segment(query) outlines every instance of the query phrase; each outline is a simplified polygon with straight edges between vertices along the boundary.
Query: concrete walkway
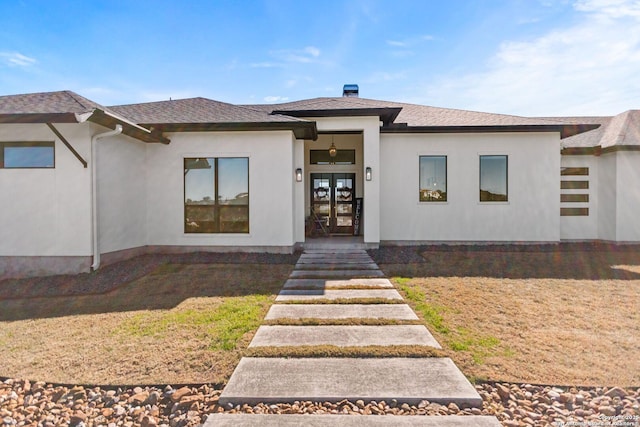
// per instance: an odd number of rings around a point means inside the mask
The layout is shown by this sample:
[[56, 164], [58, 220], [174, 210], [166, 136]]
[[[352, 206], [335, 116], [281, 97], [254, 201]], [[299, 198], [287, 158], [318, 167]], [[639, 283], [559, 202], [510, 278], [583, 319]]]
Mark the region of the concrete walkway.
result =
[[[277, 321], [285, 324], [260, 326], [251, 344], [252, 349], [327, 345], [341, 347], [392, 346], [420, 346], [441, 348], [424, 325], [402, 324], [384, 324], [387, 319], [391, 322], [414, 321], [418, 318], [408, 305], [398, 303], [402, 298], [365, 250], [343, 250], [325, 248], [317, 250], [306, 250], [301, 256], [293, 272], [264, 320]], [[219, 402], [222, 406], [264, 403], [290, 403], [297, 401], [338, 402], [342, 400], [385, 401], [393, 400], [416, 405], [424, 400], [445, 405], [454, 403], [461, 407], [482, 407], [482, 400], [474, 388], [449, 358], [426, 357], [418, 358], [387, 357], [369, 358], [337, 358], [244, 357], [240, 362], [222, 393]], [[216, 414], [209, 417], [204, 427], [235, 425], [273, 426], [278, 425], [351, 426], [377, 425], [426, 425], [496, 427], [500, 425], [495, 417], [473, 416], [337, 416]], [[287, 325], [287, 319], [321, 319], [325, 323], [334, 321], [350, 324], [305, 326]], [[374, 326], [362, 324], [373, 319], [382, 324]], [[356, 304], [346, 304], [351, 298]]]

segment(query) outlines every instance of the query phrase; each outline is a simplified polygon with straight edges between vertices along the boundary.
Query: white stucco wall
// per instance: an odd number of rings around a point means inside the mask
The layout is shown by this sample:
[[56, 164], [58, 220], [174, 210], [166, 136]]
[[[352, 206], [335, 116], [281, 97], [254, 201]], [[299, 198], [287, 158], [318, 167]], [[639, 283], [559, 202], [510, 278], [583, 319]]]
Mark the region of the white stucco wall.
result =
[[[99, 243], [100, 253], [107, 253], [127, 249], [140, 247], [146, 245], [146, 171], [147, 167], [146, 158], [146, 143], [121, 135], [98, 140], [97, 147], [98, 169], [97, 167]], [[105, 132], [104, 128], [96, 128], [93, 133]]]
[[[558, 241], [560, 237], [559, 209], [560, 205], [560, 172], [559, 135], [555, 133], [502, 133], [498, 134], [382, 134], [381, 139], [380, 161], [381, 241]], [[508, 202], [479, 203], [479, 155], [508, 155]], [[448, 201], [443, 203], [427, 203], [419, 201], [419, 159], [420, 155], [447, 155], [447, 185]]]
[[616, 231], [617, 201], [617, 165], [615, 152], [598, 157], [598, 170], [599, 168], [598, 181], [598, 238], [604, 240], [613, 241], [617, 240]]
[[[380, 240], [380, 135], [380, 122], [378, 117], [346, 117], [314, 118], [308, 118], [317, 122], [317, 128], [319, 132], [351, 131], [361, 132], [361, 135], [335, 135], [334, 140], [337, 148], [356, 148], [356, 165], [342, 166], [336, 165], [328, 166], [318, 166], [310, 167], [306, 158], [307, 169], [306, 174], [307, 180], [310, 172], [351, 172], [356, 173], [356, 197], [363, 197], [363, 233], [364, 242], [376, 246]], [[318, 142], [311, 142], [306, 148], [318, 149], [328, 148], [332, 142], [321, 136]], [[371, 167], [373, 172], [371, 181], [364, 180], [364, 171], [366, 167]], [[307, 194], [306, 206], [309, 206], [309, 199]]]
[[636, 242], [640, 241], [640, 152], [634, 151], [620, 151], [615, 154], [617, 166], [616, 168], [617, 176], [617, 196], [616, 201], [617, 205], [616, 240], [620, 242]]
[[561, 239], [566, 240], [585, 240], [598, 239], [599, 234], [598, 229], [598, 219], [599, 205], [598, 201], [599, 189], [598, 191], [599, 178], [598, 174], [599, 168], [599, 158], [591, 155], [582, 155], [566, 156], [561, 156], [561, 167], [585, 167], [589, 168], [589, 176], [561, 176], [561, 180], [570, 181], [570, 180], [585, 181], [589, 181], [589, 189], [568, 189], [560, 190], [562, 194], [589, 194], [589, 202], [585, 203], [561, 203], [561, 208], [589, 208], [589, 216], [561, 216], [560, 220], [561, 234]]
[[[292, 246], [295, 242], [293, 213], [294, 181], [294, 145], [290, 131], [255, 132], [203, 132], [168, 134], [172, 142], [168, 145], [153, 144], [147, 146], [147, 184], [146, 188], [147, 206], [147, 241], [149, 245], [257, 247]], [[249, 157], [249, 204], [250, 232], [246, 234], [184, 234], [184, 184], [183, 161], [184, 157]]]
[[[1, 124], [0, 129], [0, 141], [8, 142], [31, 141], [55, 141], [55, 169], [0, 169], [0, 224], [0, 256], [91, 256], [90, 190], [91, 182], [90, 169], [83, 166], [46, 125]], [[55, 126], [86, 161], [90, 162], [90, 130], [88, 124], [56, 124]]]
[[305, 141], [293, 139], [293, 156], [292, 165], [294, 174], [296, 169], [300, 168], [302, 171], [302, 181], [297, 182], [294, 175], [293, 184], [294, 199], [293, 201], [294, 223], [294, 239], [296, 243], [301, 243], [305, 241], [305, 219], [306, 215], [305, 210], [305, 189], [309, 184], [309, 176], [306, 170], [305, 164]]

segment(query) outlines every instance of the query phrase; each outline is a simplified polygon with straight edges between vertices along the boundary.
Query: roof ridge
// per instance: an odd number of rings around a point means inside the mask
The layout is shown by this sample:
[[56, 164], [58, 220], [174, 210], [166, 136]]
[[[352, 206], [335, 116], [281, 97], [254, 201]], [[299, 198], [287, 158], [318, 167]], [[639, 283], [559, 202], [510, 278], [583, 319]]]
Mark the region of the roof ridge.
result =
[[[77, 98], [80, 98], [89, 101], [87, 98], [85, 98], [78, 94], [70, 90], [65, 90], [60, 92], [64, 93], [83, 108], [90, 110], [94, 108], [94, 106], [90, 105], [86, 105]], [[96, 103], [92, 100], [91, 102], [96, 105], [102, 107], [100, 104]]]

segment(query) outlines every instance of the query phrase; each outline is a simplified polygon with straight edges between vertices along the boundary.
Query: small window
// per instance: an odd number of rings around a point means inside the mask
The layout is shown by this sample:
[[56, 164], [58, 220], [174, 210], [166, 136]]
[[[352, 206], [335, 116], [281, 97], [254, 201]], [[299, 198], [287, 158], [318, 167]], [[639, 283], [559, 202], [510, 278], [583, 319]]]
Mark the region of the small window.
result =
[[447, 156], [420, 156], [419, 161], [419, 198], [420, 202], [447, 202]]
[[54, 142], [0, 142], [0, 168], [54, 168], [55, 163], [54, 146]]
[[310, 150], [310, 164], [325, 165], [333, 164], [338, 165], [351, 165], [355, 164], [355, 150], [338, 150], [335, 157], [331, 158], [328, 150]]
[[248, 158], [184, 158], [185, 212], [185, 233], [249, 233], [249, 193]]
[[504, 202], [508, 201], [508, 156], [504, 155], [482, 155], [480, 158], [480, 202]]

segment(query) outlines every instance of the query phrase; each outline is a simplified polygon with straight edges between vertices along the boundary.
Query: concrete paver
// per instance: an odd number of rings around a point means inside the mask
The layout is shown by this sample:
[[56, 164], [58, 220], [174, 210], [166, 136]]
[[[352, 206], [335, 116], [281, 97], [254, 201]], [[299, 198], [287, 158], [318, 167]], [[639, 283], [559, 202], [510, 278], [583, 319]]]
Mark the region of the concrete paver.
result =
[[319, 279], [288, 279], [284, 284], [283, 289], [314, 289], [337, 288], [345, 288], [363, 286], [375, 288], [394, 288], [393, 284], [386, 278], [370, 278], [368, 279], [349, 279], [341, 280]]
[[393, 399], [411, 404], [417, 404], [423, 400], [446, 404], [453, 402], [459, 405], [480, 407], [483, 401], [474, 388], [449, 358], [265, 358], [244, 357], [240, 362], [218, 400], [221, 405], [234, 404], [248, 404], [305, 401], [335, 402], [345, 399], [354, 400], [388, 400]]
[[323, 270], [327, 271], [338, 270], [379, 270], [379, 267], [374, 263], [363, 263], [358, 263], [318, 263], [300, 264], [296, 264], [295, 269], [298, 270]]
[[275, 325], [273, 326], [260, 326], [249, 346], [253, 347], [276, 346], [333, 345], [342, 347], [351, 346], [374, 346], [409, 345], [428, 346], [436, 348], [441, 348], [424, 325], [395, 325], [373, 326], [354, 325], [334, 326], [287, 326]]
[[310, 300], [327, 299], [329, 300], [344, 299], [375, 298], [393, 300], [402, 300], [402, 296], [394, 289], [313, 289], [309, 290], [287, 289], [282, 289], [275, 301], [278, 302], [289, 301]]
[[384, 277], [384, 274], [379, 270], [307, 270], [294, 270], [290, 275], [291, 278], [304, 278], [308, 277], [327, 278], [343, 277], [350, 278]]
[[338, 305], [322, 304], [273, 304], [267, 314], [264, 320], [287, 319], [301, 319], [305, 318], [328, 319], [368, 318], [381, 319], [410, 320], [419, 320], [414, 311], [406, 304], [374, 304], [370, 305], [358, 304], [342, 304]]
[[501, 427], [497, 418], [489, 416], [410, 416], [376, 415], [365, 416], [353, 415], [276, 415], [254, 414], [210, 414], [203, 427], [298, 427], [302, 426], [309, 427], [387, 427], [391, 426], [400, 427], [413, 427], [417, 426], [430, 427]]

